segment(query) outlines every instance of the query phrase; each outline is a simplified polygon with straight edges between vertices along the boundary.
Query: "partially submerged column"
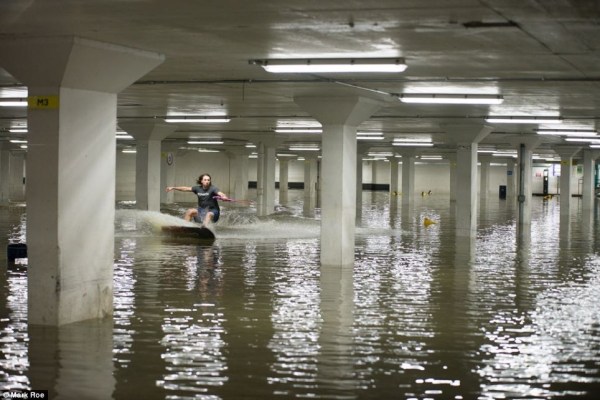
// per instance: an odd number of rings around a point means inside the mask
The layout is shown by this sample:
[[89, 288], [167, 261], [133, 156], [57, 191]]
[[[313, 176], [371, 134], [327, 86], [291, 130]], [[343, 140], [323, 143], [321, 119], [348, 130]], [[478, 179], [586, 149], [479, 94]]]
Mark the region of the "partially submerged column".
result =
[[555, 146], [554, 150], [561, 158], [560, 194], [560, 212], [561, 216], [567, 216], [570, 214], [572, 195], [572, 175], [573, 158], [581, 149], [581, 147], [567, 146]]
[[595, 200], [595, 190], [594, 186], [595, 170], [595, 162], [598, 157], [600, 157], [600, 151], [589, 149], [583, 149], [583, 173], [582, 196], [582, 210], [591, 210], [594, 208]]
[[246, 199], [248, 194], [248, 157], [249, 153], [246, 148], [228, 148], [226, 154], [230, 160], [230, 181], [229, 183], [230, 191], [229, 195], [235, 199]]
[[532, 203], [531, 205], [532, 193], [532, 154], [534, 149], [541, 143], [541, 139], [537, 136], [533, 135], [518, 135], [513, 137], [507, 138], [509, 142], [517, 147], [518, 159], [517, 197], [518, 210], [517, 221], [519, 234], [530, 231]]
[[315, 154], [305, 154], [304, 157], [305, 158], [304, 165], [304, 207], [305, 211], [312, 210], [316, 207], [317, 199], [318, 166], [318, 156]]
[[28, 276], [28, 323], [34, 325], [60, 325], [87, 319], [98, 318], [112, 314], [115, 197], [116, 117], [117, 93], [164, 61], [164, 57], [159, 54], [73, 37], [10, 38], [0, 43], [1, 66], [28, 87], [29, 101], [28, 126], [27, 212]]
[[257, 190], [257, 216], [266, 216], [274, 213], [275, 199], [275, 177], [276, 155], [276, 143], [273, 141], [261, 141], [258, 145]]
[[283, 156], [278, 157], [279, 163], [279, 204], [287, 204], [288, 200], [288, 193], [289, 179], [288, 180], [289, 173], [289, 157]]
[[174, 195], [175, 191], [167, 192], [163, 189], [169, 186], [176, 186], [175, 178], [176, 176], [176, 165], [177, 159], [181, 151], [178, 144], [173, 143], [163, 142], [161, 149], [160, 187], [160, 203], [172, 204], [174, 201]]
[[363, 143], [357, 143], [356, 164], [356, 211], [355, 220], [359, 222], [362, 218], [363, 189], [363, 159], [371, 145], [361, 144]]
[[9, 197], [10, 201], [19, 202], [25, 201], [26, 189], [24, 180], [25, 178], [25, 173], [26, 153], [22, 150], [12, 150], [9, 154], [9, 162], [10, 166], [9, 173]]
[[119, 126], [136, 139], [136, 186], [135, 190], [136, 204], [136, 209], [159, 212], [160, 206], [161, 193], [163, 189], [161, 186], [161, 141], [168, 136], [175, 130], [174, 126], [165, 123], [147, 122], [126, 122], [120, 122]]
[[356, 201], [357, 143], [356, 136], [356, 127], [381, 107], [378, 101], [369, 98], [353, 95], [321, 97], [311, 96], [295, 97], [295, 102], [319, 121], [323, 126], [322, 149], [322, 197], [323, 195], [321, 226], [321, 264], [341, 266], [353, 264], [354, 260]]
[[477, 155], [478, 143], [492, 131], [492, 127], [483, 125], [467, 124], [449, 124], [442, 127], [445, 131], [447, 136], [447, 141], [456, 145], [457, 149], [457, 172], [456, 195], [456, 232], [457, 236], [472, 236], [476, 234], [477, 220], [477, 194], [478, 190], [477, 171]]
[[456, 161], [457, 157], [456, 152], [445, 154], [444, 158], [448, 159], [449, 163], [449, 188], [450, 202], [456, 202], [456, 181], [457, 183]]
[[402, 156], [402, 202], [403, 208], [410, 205], [414, 204], [414, 196], [415, 176], [416, 150], [414, 149], [404, 149], [399, 152]]
[[516, 163], [514, 158], [507, 158], [506, 161], [506, 184], [507, 182], [506, 189], [506, 197], [507, 201], [515, 202], [516, 198], [516, 188], [517, 176]]
[[9, 194], [10, 158], [10, 144], [6, 143], [0, 143], [0, 204], [5, 204], [9, 202]]
[[388, 158], [390, 166], [390, 186], [389, 188], [390, 196], [394, 198], [398, 194], [399, 188], [399, 179], [398, 174], [399, 170], [398, 163], [398, 159], [393, 156]]
[[481, 164], [480, 173], [480, 189], [479, 191], [481, 200], [485, 201], [489, 198], [490, 186], [490, 176], [491, 170], [490, 172], [492, 157], [487, 155], [485, 156], [479, 156], [480, 166]]

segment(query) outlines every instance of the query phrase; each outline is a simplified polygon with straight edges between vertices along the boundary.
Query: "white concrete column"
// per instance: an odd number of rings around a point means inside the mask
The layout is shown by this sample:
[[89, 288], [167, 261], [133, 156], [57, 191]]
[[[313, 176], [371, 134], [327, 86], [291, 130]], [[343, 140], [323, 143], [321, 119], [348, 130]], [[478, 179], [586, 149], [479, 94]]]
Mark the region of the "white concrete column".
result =
[[390, 195], [395, 198], [395, 194], [397, 194], [399, 190], [399, 178], [398, 174], [399, 170], [398, 162], [398, 158], [392, 156], [388, 158], [390, 167], [390, 185], [389, 189]]
[[591, 210], [594, 208], [595, 200], [595, 190], [594, 186], [595, 170], [595, 161], [600, 155], [600, 151], [589, 149], [583, 149], [583, 177], [582, 200], [582, 206], [583, 210]]
[[282, 156], [278, 158], [279, 164], [279, 204], [287, 204], [288, 200], [289, 182], [288, 183], [289, 169], [289, 157]]
[[157, 54], [79, 38], [61, 36], [55, 37], [8, 38], [0, 42], [3, 67], [28, 87], [29, 100], [28, 123], [27, 213], [28, 275], [28, 323], [34, 325], [60, 325], [87, 319], [104, 317], [112, 314], [114, 240], [116, 117], [117, 93], [161, 63], [165, 57]]
[[449, 142], [456, 144], [457, 148], [456, 223], [456, 232], [457, 236], [473, 236], [476, 234], [477, 222], [477, 195], [478, 191], [477, 170], [477, 155], [478, 143], [492, 131], [492, 127], [483, 125], [463, 124], [449, 124], [443, 126]]
[[452, 153], [448, 153], [443, 157], [449, 160], [449, 186], [450, 202], [456, 202], [456, 193], [457, 171], [457, 157], [456, 152]]
[[160, 206], [161, 192], [165, 191], [161, 184], [161, 141], [168, 136], [175, 130], [175, 126], [164, 123], [148, 122], [131, 122], [127, 121], [119, 123], [120, 127], [136, 139], [136, 209], [159, 212]]
[[368, 151], [370, 146], [358, 143], [357, 142], [356, 165], [356, 219], [360, 219], [362, 212], [363, 184], [363, 158]]
[[527, 136], [515, 135], [506, 139], [517, 148], [518, 156], [517, 198], [518, 208], [517, 223], [519, 234], [530, 231], [532, 203], [531, 205], [532, 193], [532, 158], [533, 150], [541, 143], [541, 139], [536, 136]]
[[490, 169], [491, 169], [490, 165], [492, 160], [492, 156], [478, 156], [481, 167], [480, 170], [480, 199], [485, 201], [489, 198], [490, 188]]
[[10, 201], [19, 202], [25, 201], [26, 191], [26, 184], [24, 183], [25, 175], [25, 169], [26, 155], [25, 151], [19, 150], [14, 150], [10, 152], [10, 158], [9, 162], [10, 166], [9, 171], [9, 197]]
[[416, 155], [416, 149], [405, 149], [400, 152], [402, 156], [402, 203], [403, 207], [412, 205], [414, 202], [415, 169]]
[[229, 184], [230, 190], [230, 196], [235, 199], [246, 199], [248, 195], [248, 167], [249, 161], [248, 157], [249, 153], [246, 148], [238, 149], [232, 148], [225, 151], [230, 161], [230, 180]]
[[273, 142], [263, 141], [258, 144], [258, 157], [257, 180], [257, 216], [266, 216], [271, 214], [274, 212], [275, 200], [275, 177], [276, 155], [276, 147]]
[[317, 197], [317, 187], [318, 159], [316, 154], [306, 154], [304, 164], [304, 206], [305, 210], [312, 210], [316, 207]]
[[509, 158], [505, 160], [507, 164], [506, 169], [506, 183], [507, 181], [506, 197], [507, 201], [515, 202], [516, 198], [516, 185], [518, 173], [516, 166], [515, 158]]
[[5, 142], [0, 145], [0, 204], [5, 204], [9, 202], [10, 196], [9, 198], [10, 188], [9, 182], [10, 172], [10, 153], [9, 146]]
[[570, 212], [572, 200], [572, 187], [571, 189], [572, 181], [573, 158], [581, 149], [581, 147], [563, 146], [555, 146], [554, 150], [561, 158], [560, 194], [560, 212], [561, 216], [568, 216]]
[[174, 202], [174, 195], [175, 191], [167, 192], [163, 189], [169, 186], [176, 186], [175, 178], [176, 176], [176, 165], [179, 154], [181, 151], [176, 144], [162, 142], [161, 151], [160, 185], [160, 202], [163, 203], [170, 204]]
[[295, 102], [317, 119], [323, 125], [322, 150], [322, 192], [323, 200], [321, 209], [322, 213], [321, 224], [321, 264], [332, 266], [346, 266], [354, 263], [356, 200], [357, 146], [356, 133], [356, 127], [381, 107], [380, 102], [364, 97], [349, 94], [344, 96], [314, 97], [295, 97]]

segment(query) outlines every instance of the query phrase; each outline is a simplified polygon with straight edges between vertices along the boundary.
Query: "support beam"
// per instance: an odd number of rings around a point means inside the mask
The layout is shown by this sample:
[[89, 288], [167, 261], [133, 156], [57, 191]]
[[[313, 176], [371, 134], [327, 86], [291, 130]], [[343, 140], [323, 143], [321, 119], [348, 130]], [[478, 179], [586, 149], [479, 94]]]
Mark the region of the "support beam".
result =
[[1, 66], [28, 87], [29, 100], [28, 125], [27, 211], [28, 277], [28, 323], [34, 325], [58, 325], [112, 315], [112, 308], [114, 243], [116, 118], [117, 93], [163, 62], [163, 55], [80, 38], [60, 36], [52, 37], [9, 38], [0, 42]]
[[473, 236], [476, 234], [477, 222], [477, 195], [478, 191], [477, 170], [477, 155], [478, 143], [492, 131], [492, 127], [483, 125], [464, 124], [449, 124], [441, 126], [447, 132], [447, 141], [455, 145], [457, 149], [457, 177], [456, 194], [457, 198], [456, 205], [456, 232], [457, 236]]
[[381, 107], [381, 102], [369, 98], [354, 95], [344, 96], [305, 96], [295, 97], [295, 102], [319, 121], [323, 126], [322, 149], [322, 192], [323, 200], [322, 204], [321, 235], [321, 264], [341, 266], [353, 264], [354, 260], [354, 252], [356, 201], [357, 144], [356, 135], [356, 127], [369, 117]]
[[120, 127], [136, 139], [136, 209], [159, 212], [161, 195], [162, 190], [160, 177], [161, 175], [161, 141], [172, 133], [176, 128], [172, 125], [167, 125], [166, 123], [144, 122], [121, 122]]

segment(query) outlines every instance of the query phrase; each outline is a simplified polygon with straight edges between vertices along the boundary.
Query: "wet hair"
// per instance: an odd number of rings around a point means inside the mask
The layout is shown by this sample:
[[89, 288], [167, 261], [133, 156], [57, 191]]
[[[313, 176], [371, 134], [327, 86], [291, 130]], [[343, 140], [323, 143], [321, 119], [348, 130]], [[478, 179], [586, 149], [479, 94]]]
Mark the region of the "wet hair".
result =
[[205, 173], [203, 174], [201, 174], [197, 180], [197, 183], [201, 185], [202, 184], [202, 180], [206, 175], [211, 181], [212, 184], [212, 178], [209, 174]]

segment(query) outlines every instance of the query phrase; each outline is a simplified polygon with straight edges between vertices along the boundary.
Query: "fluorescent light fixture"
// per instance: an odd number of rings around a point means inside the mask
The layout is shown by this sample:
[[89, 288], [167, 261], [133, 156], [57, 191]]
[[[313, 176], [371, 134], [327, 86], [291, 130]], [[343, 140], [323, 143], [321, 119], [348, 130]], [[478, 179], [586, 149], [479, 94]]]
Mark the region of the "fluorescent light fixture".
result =
[[197, 151], [203, 153], [218, 153], [221, 151], [217, 150], [211, 149], [198, 148]]
[[135, 139], [132, 137], [134, 136], [128, 135], [117, 134], [116, 137], [117, 140], [131, 140]]
[[10, 141], [10, 143], [20, 144], [24, 144], [28, 143], [27, 140], [16, 139], [12, 139], [8, 141]]
[[600, 148], [600, 144], [590, 144], [589, 147], [592, 148]]
[[256, 145], [251, 143], [248, 143], [244, 146], [247, 148], [254, 148], [258, 147]]
[[290, 146], [289, 149], [291, 151], [318, 151], [321, 149], [318, 147], [310, 147], [294, 146]]
[[136, 149], [124, 149], [123, 148], [122, 153], [131, 154], [135, 154], [137, 152]]
[[421, 143], [425, 142], [429, 143], [431, 142], [431, 138], [394, 138], [393, 141], [395, 143]]
[[297, 154], [291, 154], [287, 153], [289, 154], [281, 153], [283, 154], [277, 154], [277, 157], [297, 157]]
[[276, 128], [273, 130], [277, 133], [311, 133], [318, 134], [322, 133], [322, 128], [312, 128], [306, 127], [308, 128]]
[[559, 117], [529, 117], [525, 116], [515, 117], [502, 117], [490, 116], [485, 119], [486, 122], [491, 123], [502, 123], [525, 124], [558, 124], [562, 123], [562, 119]]
[[599, 133], [594, 130], [585, 130], [563, 129], [564, 130], [558, 129], [536, 129], [536, 133], [540, 135], [554, 135], [577, 136], [595, 136]]
[[441, 155], [423, 155], [419, 157], [422, 160], [441, 160], [443, 159]]
[[568, 137], [563, 139], [565, 140], [563, 141], [574, 142], [583, 142], [596, 143], [600, 143], [600, 138], [595, 138], [597, 139], [591, 138], [582, 138]]
[[400, 101], [407, 103], [417, 103], [440, 104], [500, 104], [504, 101], [503, 96], [499, 95], [491, 95], [459, 94], [429, 94], [407, 93], [398, 95]]
[[276, 59], [250, 60], [248, 63], [261, 66], [268, 72], [275, 73], [333, 73], [338, 72], [342, 73], [363, 72], [402, 72], [407, 68], [403, 58], [315, 58], [313, 59]]
[[433, 146], [433, 143], [429, 142], [393, 142], [392, 145], [395, 146], [401, 146], [410, 147], [408, 146], [417, 147], [429, 147]]
[[20, 148], [22, 149], [26, 149], [29, 147], [27, 146], [29, 145], [24, 144], [20, 145]]
[[373, 132], [369, 131], [358, 131], [357, 134], [359, 136], [382, 136], [383, 134], [383, 132], [377, 131]]
[[28, 103], [27, 98], [0, 98], [0, 106], [7, 107], [27, 107]]
[[357, 136], [357, 140], [382, 140], [385, 138], [382, 136]]
[[369, 152], [367, 155], [371, 157], [390, 157], [394, 156], [394, 153], [390, 152]]
[[26, 128], [11, 128], [10, 127], [9, 132], [14, 133], [28, 133], [28, 129]]
[[215, 141], [207, 140], [202, 140], [200, 141], [190, 141], [186, 142], [189, 144], [200, 145], [220, 145], [224, 143], [223, 141], [213, 140]]
[[223, 116], [173, 116], [165, 118], [165, 122], [170, 123], [225, 123], [230, 121], [230, 118]]

